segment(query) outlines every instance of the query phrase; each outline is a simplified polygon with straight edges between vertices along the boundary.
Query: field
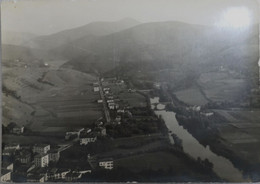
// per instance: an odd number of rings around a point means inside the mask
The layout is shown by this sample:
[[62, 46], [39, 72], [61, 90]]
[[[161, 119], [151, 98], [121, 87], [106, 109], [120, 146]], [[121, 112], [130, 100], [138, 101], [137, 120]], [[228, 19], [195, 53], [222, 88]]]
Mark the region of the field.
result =
[[38, 132], [64, 132], [64, 127], [84, 127], [94, 122], [98, 119], [103, 116], [102, 111], [102, 104], [98, 104], [97, 101], [100, 97], [99, 93], [93, 92], [92, 84], [97, 81], [97, 77], [71, 69], [59, 68], [66, 61], [49, 61], [49, 67], [29, 66], [22, 62], [14, 63], [17, 65], [10, 67], [4, 67], [3, 83], [7, 89], [15, 92], [21, 99], [16, 99], [9, 96], [3, 98], [3, 118], [5, 126], [12, 121], [13, 121], [20, 125], [26, 125], [32, 130]]
[[208, 101], [203, 95], [198, 88], [194, 85], [190, 87], [190, 88], [178, 91], [174, 93], [179, 100], [182, 101], [187, 104], [192, 105], [204, 105], [209, 102]]
[[214, 112], [223, 117], [226, 120], [219, 127], [219, 135], [223, 141], [224, 145], [238, 155], [244, 159], [248, 160], [248, 163], [260, 163], [260, 137], [259, 133], [260, 129], [260, 121], [259, 110], [241, 110], [238, 109], [234, 110], [214, 110]]
[[202, 89], [208, 98], [213, 101], [235, 101], [241, 99], [241, 95], [242, 97], [245, 92], [246, 88], [246, 82], [244, 79], [235, 77], [227, 72], [212, 72], [208, 73], [203, 73], [198, 80], [199, 85], [203, 88]]
[[146, 153], [121, 159], [115, 160], [114, 164], [119, 167], [126, 167], [133, 172], [140, 172], [144, 170], [156, 170], [156, 171], [160, 169], [164, 171], [169, 171], [167, 170], [172, 169], [177, 172], [180, 172], [184, 170], [188, 170], [188, 166], [184, 163], [183, 163], [181, 159], [177, 157], [173, 154], [169, 152], [163, 152], [159, 151], [159, 152], [150, 153]]

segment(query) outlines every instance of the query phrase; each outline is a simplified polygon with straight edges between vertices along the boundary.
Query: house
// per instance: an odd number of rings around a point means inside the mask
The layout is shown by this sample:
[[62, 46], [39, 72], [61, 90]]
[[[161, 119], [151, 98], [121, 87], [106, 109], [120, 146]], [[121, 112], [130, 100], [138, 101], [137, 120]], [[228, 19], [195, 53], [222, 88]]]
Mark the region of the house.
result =
[[93, 91], [95, 92], [99, 92], [100, 90], [99, 86], [94, 86]]
[[24, 126], [20, 126], [16, 125], [14, 128], [13, 126], [12, 133], [16, 134], [20, 134], [24, 133]]
[[47, 153], [49, 153], [49, 161], [56, 162], [58, 162], [60, 157], [60, 151], [56, 150], [51, 150]]
[[70, 171], [69, 169], [59, 168], [53, 168], [47, 172], [48, 180], [56, 181], [61, 179], [65, 179], [66, 174], [70, 172]]
[[39, 175], [35, 174], [36, 175], [29, 175], [27, 178], [27, 182], [41, 182], [39, 183], [45, 182], [45, 180], [44, 176]]
[[47, 154], [37, 154], [34, 158], [34, 162], [36, 167], [47, 167], [49, 163], [49, 155]]
[[14, 164], [12, 162], [2, 161], [2, 168], [10, 171], [13, 171], [14, 167]]
[[70, 169], [62, 168], [58, 169], [56, 172], [58, 175], [58, 179], [65, 179], [66, 175], [66, 174], [70, 172]]
[[11, 180], [11, 171], [10, 170], [2, 169], [1, 170], [1, 182], [10, 182]]
[[74, 172], [71, 172], [67, 173], [65, 177], [66, 181], [76, 181], [82, 177], [82, 173]]
[[9, 150], [4, 149], [2, 152], [2, 156], [11, 156], [15, 154], [16, 149], [7, 149]]
[[95, 129], [95, 133], [96, 131], [98, 135], [101, 136], [106, 136], [106, 128], [104, 127], [96, 127]]
[[35, 146], [34, 144], [33, 151], [35, 153], [46, 154], [50, 149], [50, 145], [48, 144], [36, 144]]
[[153, 87], [156, 89], [160, 89], [161, 86], [159, 82], [158, 84], [157, 82], [153, 84]]
[[11, 150], [9, 149], [19, 150], [20, 149], [20, 145], [18, 144], [12, 143], [14, 144], [9, 144], [5, 145], [4, 150]]
[[27, 150], [21, 150], [16, 157], [16, 160], [20, 161], [22, 164], [27, 164], [31, 162], [31, 153]]
[[84, 135], [83, 134], [80, 138], [80, 145], [87, 145], [87, 144], [92, 142], [96, 142], [97, 138], [97, 134], [94, 132]]
[[104, 88], [103, 89], [104, 93], [105, 91], [109, 91], [111, 89], [107, 87], [106, 87]]
[[109, 170], [113, 169], [113, 159], [111, 158], [107, 158], [99, 160], [99, 167], [101, 167], [105, 169], [109, 169]]
[[96, 101], [99, 103], [103, 103], [103, 101], [104, 100], [100, 99]]
[[72, 138], [72, 137], [76, 137], [74, 138], [79, 137], [80, 133], [85, 130], [83, 129], [85, 128], [77, 128], [75, 129], [74, 129], [70, 131], [66, 132], [65, 139], [68, 140]]
[[31, 163], [26, 164], [20, 165], [17, 169], [16, 167], [16, 172], [22, 174], [22, 175], [26, 175], [34, 169], [35, 169], [35, 164]]
[[27, 176], [39, 176], [44, 178], [44, 181], [47, 181], [48, 179], [48, 173], [47, 175], [49, 168], [45, 167], [41, 167], [39, 168], [35, 168], [29, 172]]
[[58, 172], [57, 174], [58, 168], [53, 168], [47, 172], [47, 174], [48, 180], [52, 180], [59, 179], [58, 176]]
[[121, 116], [118, 115], [115, 120], [116, 121], [118, 122], [121, 121]]
[[107, 103], [114, 103], [114, 100], [112, 98], [111, 100], [107, 100]]
[[111, 95], [108, 95], [106, 98], [109, 100], [113, 100], [115, 98]]
[[125, 112], [125, 110], [123, 109], [119, 109], [118, 108], [117, 113], [121, 113], [121, 114]]
[[214, 115], [214, 113], [212, 112], [202, 112], [200, 113], [202, 116], [209, 117]]

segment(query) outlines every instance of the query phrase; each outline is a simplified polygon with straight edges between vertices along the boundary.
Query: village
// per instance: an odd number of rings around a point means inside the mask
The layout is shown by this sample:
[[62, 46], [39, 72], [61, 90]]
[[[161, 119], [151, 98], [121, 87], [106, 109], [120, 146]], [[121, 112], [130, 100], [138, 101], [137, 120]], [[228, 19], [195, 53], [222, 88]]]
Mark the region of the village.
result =
[[[116, 168], [129, 167], [129, 165], [124, 165], [125, 162], [129, 162], [133, 158], [147, 154], [157, 153], [159, 151], [163, 154], [170, 154], [167, 152], [172, 152], [183, 153], [178, 143], [175, 147], [169, 145], [169, 140], [167, 136], [168, 131], [162, 119], [155, 115], [151, 108], [148, 96], [134, 89], [128, 88], [124, 80], [118, 80], [115, 78], [101, 79], [97, 82], [93, 82], [93, 89], [94, 93], [98, 93], [100, 97], [96, 102], [103, 105], [103, 117], [98, 119], [92, 124], [80, 127], [70, 128], [64, 134], [62, 144], [48, 144], [44, 143], [30, 144], [21, 144], [13, 142], [8, 144], [3, 143], [2, 162], [2, 171], [1, 182], [31, 182], [62, 181], [79, 181], [94, 172], [99, 172], [103, 170], [112, 170]], [[18, 125], [15, 123], [11, 123], [4, 129], [4, 134], [26, 137], [33, 133], [27, 127]]]

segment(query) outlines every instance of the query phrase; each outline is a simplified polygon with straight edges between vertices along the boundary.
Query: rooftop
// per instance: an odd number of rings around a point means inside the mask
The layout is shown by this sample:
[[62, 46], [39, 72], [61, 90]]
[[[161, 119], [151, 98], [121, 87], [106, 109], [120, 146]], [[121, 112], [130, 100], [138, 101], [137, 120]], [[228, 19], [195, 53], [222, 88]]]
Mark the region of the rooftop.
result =
[[1, 169], [1, 176], [5, 175], [6, 174], [12, 172], [6, 169]]
[[49, 154], [38, 154], [34, 156], [37, 158], [41, 158]]

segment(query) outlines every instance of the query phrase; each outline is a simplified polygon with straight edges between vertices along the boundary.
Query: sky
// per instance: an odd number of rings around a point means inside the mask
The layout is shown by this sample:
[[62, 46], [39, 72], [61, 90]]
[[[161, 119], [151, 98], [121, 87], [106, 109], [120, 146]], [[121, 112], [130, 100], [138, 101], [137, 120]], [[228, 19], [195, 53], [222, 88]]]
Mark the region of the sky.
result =
[[1, 4], [1, 23], [2, 31], [9, 31], [33, 33], [39, 35], [46, 35], [80, 26], [85, 25], [91, 22], [100, 21], [117, 21], [124, 18], [132, 18], [144, 23], [146, 22], [167, 21], [180, 21], [193, 24], [208, 25], [214, 25], [223, 26], [230, 25], [236, 27], [244, 26], [256, 22], [258, 15], [258, 5], [257, 0], [18, 0], [14, 1], [10, 0], [4, 0]]

